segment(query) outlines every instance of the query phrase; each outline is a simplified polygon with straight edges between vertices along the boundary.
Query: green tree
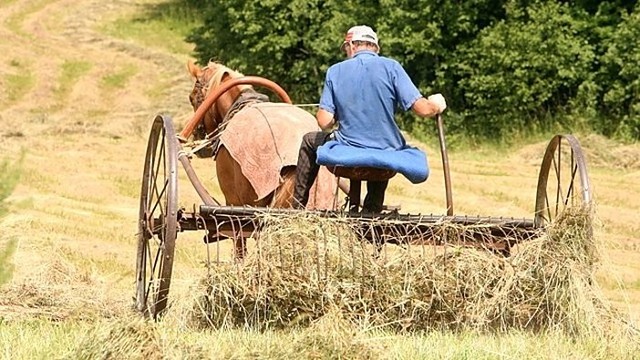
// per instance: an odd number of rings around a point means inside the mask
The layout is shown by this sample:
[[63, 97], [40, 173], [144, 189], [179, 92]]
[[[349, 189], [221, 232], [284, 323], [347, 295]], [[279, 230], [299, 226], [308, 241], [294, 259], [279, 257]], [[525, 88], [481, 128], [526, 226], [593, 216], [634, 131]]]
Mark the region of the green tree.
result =
[[630, 14], [624, 14], [621, 23], [616, 27], [606, 45], [606, 51], [601, 60], [602, 65], [599, 76], [603, 83], [603, 93], [602, 110], [606, 120], [600, 123], [600, 131], [607, 135], [616, 135], [632, 139], [640, 139], [640, 50], [638, 43], [640, 36], [640, 5], [637, 5], [634, 11]]
[[[449, 134], [471, 134], [495, 138], [521, 128], [542, 127], [548, 123], [586, 117], [603, 133], [638, 138], [638, 51], [636, 46], [638, 35], [637, 1], [472, 0], [468, 1], [424, 0], [358, 0], [354, 1], [322, 0], [265, 0], [260, 2], [244, 0], [182, 0], [203, 10], [204, 25], [195, 29], [189, 39], [196, 44], [196, 55], [202, 64], [212, 58], [248, 75], [257, 75], [271, 79], [285, 88], [296, 103], [317, 103], [327, 67], [345, 58], [338, 50], [344, 33], [351, 25], [366, 24], [372, 26], [380, 36], [381, 54], [398, 60], [424, 94], [439, 92], [444, 94], [449, 105], [447, 124]], [[408, 114], [398, 117], [402, 128], [418, 134], [430, 124]]]
[[[474, 40], [480, 31], [505, 17], [505, 0], [472, 0], [463, 2], [438, 0], [423, 0], [417, 1], [403, 0], [401, 1], [381, 1], [380, 16], [377, 25], [382, 47], [382, 54], [397, 59], [403, 66], [424, 95], [439, 92], [444, 94], [449, 105], [448, 118], [456, 118], [455, 114], [462, 111], [465, 107], [463, 92], [460, 83], [462, 74], [454, 70], [459, 60], [457, 52], [459, 48]], [[420, 120], [410, 114], [398, 117], [402, 127], [419, 135], [432, 132], [429, 123]], [[460, 126], [456, 131], [465, 131]]]
[[474, 41], [461, 49], [455, 69], [462, 77], [460, 83], [466, 105], [464, 112], [466, 127], [472, 128], [472, 132], [492, 136], [508, 133], [510, 129], [534, 126], [547, 119], [550, 114], [564, 112], [571, 101], [584, 88], [583, 84], [591, 79], [594, 60], [593, 46], [584, 41], [582, 31], [585, 27], [581, 20], [572, 17], [570, 8], [555, 1], [542, 1], [524, 8], [512, 1], [507, 8], [507, 18], [482, 31]]
[[190, 38], [196, 45], [196, 54], [200, 61], [205, 63], [211, 58], [248, 75], [256, 75], [268, 78], [278, 83], [289, 92], [295, 102], [316, 102], [322, 83], [323, 74], [331, 63], [337, 61], [338, 51], [344, 26], [348, 21], [341, 13], [337, 3], [333, 1], [307, 0], [284, 1], [280, 0], [251, 1], [243, 0], [216, 0], [205, 7], [205, 16], [204, 25], [196, 30]]

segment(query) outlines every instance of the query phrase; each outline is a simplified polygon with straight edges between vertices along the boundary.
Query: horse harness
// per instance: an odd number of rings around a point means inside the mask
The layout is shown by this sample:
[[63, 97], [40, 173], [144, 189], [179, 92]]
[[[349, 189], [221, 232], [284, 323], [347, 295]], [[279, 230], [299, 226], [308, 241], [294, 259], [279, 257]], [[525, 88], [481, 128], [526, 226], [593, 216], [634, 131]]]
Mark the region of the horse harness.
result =
[[[196, 138], [204, 139], [204, 144], [202, 144], [196, 152], [201, 157], [215, 157], [221, 145], [220, 138], [225, 129], [232, 117], [248, 105], [256, 103], [270, 102], [269, 97], [256, 91], [250, 87], [241, 92], [227, 112], [222, 120], [215, 130], [211, 133], [207, 135], [204, 122], [200, 122], [194, 132]], [[204, 101], [204, 95], [202, 91], [198, 91], [196, 99], [201, 105]], [[196, 86], [200, 85], [200, 89], [204, 88], [203, 84], [197, 79]]]

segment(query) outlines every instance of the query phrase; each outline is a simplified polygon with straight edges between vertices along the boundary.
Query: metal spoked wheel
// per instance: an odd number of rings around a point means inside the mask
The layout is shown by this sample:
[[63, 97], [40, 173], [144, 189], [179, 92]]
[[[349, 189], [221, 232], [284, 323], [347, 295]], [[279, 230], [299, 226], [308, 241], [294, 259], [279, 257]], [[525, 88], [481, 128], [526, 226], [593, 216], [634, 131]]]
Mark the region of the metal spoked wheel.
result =
[[171, 278], [177, 228], [177, 141], [171, 118], [157, 115], [153, 123], [149, 138], [145, 161], [140, 202], [137, 259], [136, 269], [137, 277], [136, 308], [141, 312], [155, 319], [159, 317], [166, 308]]
[[571, 135], [556, 135], [549, 143], [543, 158], [538, 181], [535, 210], [535, 227], [541, 227], [547, 225], [568, 207], [587, 206], [591, 203], [592, 197], [590, 182], [587, 172], [586, 162], [580, 145], [577, 139]]

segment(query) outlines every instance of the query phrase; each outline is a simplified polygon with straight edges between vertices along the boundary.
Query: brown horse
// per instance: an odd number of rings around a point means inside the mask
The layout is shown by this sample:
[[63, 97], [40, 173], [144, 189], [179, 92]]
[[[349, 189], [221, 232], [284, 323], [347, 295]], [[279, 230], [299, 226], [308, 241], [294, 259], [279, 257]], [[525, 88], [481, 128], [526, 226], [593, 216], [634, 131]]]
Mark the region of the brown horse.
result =
[[[296, 165], [301, 138], [306, 132], [318, 130], [315, 116], [293, 105], [281, 103], [269, 103], [264, 95], [258, 94], [251, 85], [238, 85], [232, 87], [218, 98], [215, 102], [205, 113], [200, 132], [196, 131], [196, 137], [214, 134], [221, 139], [215, 156], [216, 170], [219, 184], [227, 205], [243, 205], [288, 208], [292, 206]], [[213, 62], [202, 68], [190, 61], [187, 65], [190, 74], [195, 80], [194, 88], [190, 95], [190, 100], [195, 111], [202, 104], [209, 93], [231, 79], [242, 77], [244, 75], [219, 63]], [[325, 168], [318, 177], [309, 208], [335, 208], [335, 179]]]
[[[282, 208], [291, 207], [291, 202], [295, 180], [295, 168], [289, 167], [284, 168], [281, 173], [282, 181], [279, 187], [268, 196], [260, 199], [250, 182], [243, 173], [240, 164], [233, 157], [225, 146], [222, 144], [218, 147], [215, 159], [218, 181], [227, 205], [237, 205], [268, 206]], [[229, 79], [244, 76], [224, 66], [213, 62], [202, 69], [192, 62], [188, 62], [188, 68], [190, 73], [196, 81], [193, 90], [190, 95], [190, 100], [195, 112], [202, 103], [208, 93]], [[217, 131], [231, 107], [242, 92], [252, 87], [248, 85], [239, 85], [232, 88], [221, 96], [205, 114], [203, 121], [205, 134], [211, 134]]]

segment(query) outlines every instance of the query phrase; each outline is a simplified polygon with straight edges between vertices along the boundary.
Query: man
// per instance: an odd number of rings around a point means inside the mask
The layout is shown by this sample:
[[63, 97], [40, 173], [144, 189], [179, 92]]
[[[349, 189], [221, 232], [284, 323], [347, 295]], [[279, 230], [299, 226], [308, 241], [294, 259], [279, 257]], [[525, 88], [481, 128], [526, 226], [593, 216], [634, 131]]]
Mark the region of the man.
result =
[[[316, 162], [318, 148], [329, 140], [334, 139], [340, 143], [358, 148], [389, 150], [401, 150], [406, 148], [407, 144], [396, 123], [394, 115], [397, 107], [407, 110], [411, 108], [418, 116], [425, 117], [435, 116], [447, 109], [444, 97], [439, 94], [432, 95], [425, 99], [411, 80], [404, 69], [397, 61], [379, 55], [378, 36], [369, 26], [354, 26], [348, 30], [341, 48], [349, 58], [328, 68], [316, 118], [321, 129], [330, 130], [335, 123], [339, 126], [333, 133], [321, 131], [306, 134], [303, 138], [298, 158], [296, 184], [294, 194], [294, 207], [303, 209], [306, 205], [309, 197], [309, 192], [319, 170], [319, 166]], [[384, 200], [384, 194], [389, 181], [367, 181], [367, 193], [363, 206], [363, 211], [381, 212]]]

